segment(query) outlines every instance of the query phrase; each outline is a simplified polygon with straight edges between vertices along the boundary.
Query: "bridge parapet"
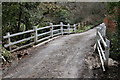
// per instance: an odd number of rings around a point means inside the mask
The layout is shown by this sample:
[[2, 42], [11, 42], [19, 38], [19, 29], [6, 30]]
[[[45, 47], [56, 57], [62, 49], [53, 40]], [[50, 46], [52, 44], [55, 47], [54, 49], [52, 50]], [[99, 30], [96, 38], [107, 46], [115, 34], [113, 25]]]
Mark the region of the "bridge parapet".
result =
[[108, 64], [109, 54], [110, 46], [110, 42], [106, 37], [106, 27], [104, 23], [103, 23], [99, 25], [98, 25], [96, 29], [97, 30], [96, 33], [96, 42], [95, 47], [97, 50], [99, 54], [100, 58], [100, 59], [102, 66], [103, 71], [107, 71], [104, 69], [108, 67]]
[[[49, 23], [51, 24], [48, 26], [44, 26], [46, 27], [39, 28], [36, 26], [34, 26], [32, 30], [30, 30], [26, 31], [13, 34], [11, 34], [8, 32], [6, 36], [3, 36], [4, 39], [7, 39], [7, 44], [4, 45], [5, 48], [9, 48], [10, 52], [13, 52], [20, 49], [25, 47], [30, 46], [39, 42], [44, 41], [46, 40], [54, 37], [60, 35], [73, 33], [74, 32], [75, 34], [76, 30], [76, 25], [75, 24], [73, 25], [67, 24], [63, 24], [63, 22], [59, 22], [61, 23], [57, 25], [53, 25], [53, 23]], [[32, 34], [34, 35], [29, 36], [31, 37], [26, 38], [16, 41], [12, 42], [11, 39], [13, 37], [15, 37], [20, 35], [29, 34], [27, 33]], [[29, 41], [29, 40], [33, 41], [29, 43], [22, 46], [18, 47], [14, 49], [12, 49], [12, 46], [20, 43], [25, 41]], [[39, 33], [39, 32], [43, 30], [45, 32]], [[67, 27], [67, 29], [64, 28]], [[46, 29], [48, 30], [45, 30]]]

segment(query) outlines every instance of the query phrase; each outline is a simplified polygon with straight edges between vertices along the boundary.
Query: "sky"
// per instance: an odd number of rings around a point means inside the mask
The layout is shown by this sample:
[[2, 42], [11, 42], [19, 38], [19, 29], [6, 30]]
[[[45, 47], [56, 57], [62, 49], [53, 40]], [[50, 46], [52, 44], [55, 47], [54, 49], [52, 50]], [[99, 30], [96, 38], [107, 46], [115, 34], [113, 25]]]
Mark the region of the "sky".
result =
[[2, 2], [116, 2], [120, 1], [120, 0], [0, 0]]

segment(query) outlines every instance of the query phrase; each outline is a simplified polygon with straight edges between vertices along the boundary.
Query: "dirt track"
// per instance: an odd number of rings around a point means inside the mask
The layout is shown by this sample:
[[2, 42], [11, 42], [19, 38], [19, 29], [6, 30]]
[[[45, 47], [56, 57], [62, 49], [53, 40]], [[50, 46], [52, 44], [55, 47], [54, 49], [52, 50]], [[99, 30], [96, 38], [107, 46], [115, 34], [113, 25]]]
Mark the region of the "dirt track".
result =
[[[42, 46], [34, 48], [35, 49], [31, 51], [32, 56], [23, 60], [18, 64], [14, 64], [17, 65], [12, 67], [7, 71], [6, 70], [4, 75], [3, 73], [3, 77], [6, 78], [53, 78], [51, 77], [58, 78], [86, 78], [91, 77], [91, 73], [90, 75], [87, 69], [87, 65], [85, 65], [85, 56], [93, 53], [93, 46], [95, 42], [95, 36], [96, 30], [95, 28], [86, 32], [77, 34], [65, 35], [62, 37], [60, 37]], [[83, 73], [86, 72], [85, 74]], [[84, 75], [86, 76], [83, 76]]]

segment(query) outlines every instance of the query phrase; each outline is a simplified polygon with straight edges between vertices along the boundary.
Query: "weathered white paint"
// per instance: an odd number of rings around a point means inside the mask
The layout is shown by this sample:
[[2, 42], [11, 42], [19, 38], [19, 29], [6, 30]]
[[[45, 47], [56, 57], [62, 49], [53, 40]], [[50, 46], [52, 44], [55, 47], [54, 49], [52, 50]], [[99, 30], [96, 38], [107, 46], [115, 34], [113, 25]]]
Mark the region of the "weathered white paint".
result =
[[103, 50], [99, 40], [98, 41], [98, 47], [100, 48], [100, 52], [101, 52], [104, 60], [106, 60], [106, 58]]
[[50, 23], [50, 27], [52, 27], [50, 29], [51, 33], [51, 37], [53, 37], [53, 23]]
[[36, 42], [41, 42], [42, 41], [50, 38], [52, 36], [48, 36], [46, 37], [45, 37], [41, 39], [40, 39]]
[[102, 55], [101, 55], [99, 47], [97, 47], [100, 58], [101, 63], [102, 65], [103, 71], [105, 71], [104, 62], [102, 58]]
[[106, 46], [107, 48], [107, 45], [105, 41], [99, 31], [98, 30], [98, 35], [102, 41], [102, 42], [105, 48]]
[[38, 37], [41, 36], [51, 33], [51, 31], [49, 31], [44, 33], [38, 34]]
[[[106, 37], [106, 27], [104, 23], [100, 24], [97, 28], [96, 35], [96, 47], [99, 53], [100, 58], [102, 65], [103, 71], [105, 71], [105, 68], [109, 67], [108, 66], [109, 50], [110, 46], [110, 42]], [[105, 49], [104, 52], [100, 43], [101, 42], [102, 42], [104, 46]]]
[[16, 36], [28, 33], [33, 32], [35, 31], [33, 30], [29, 30], [27, 31], [21, 32], [9, 35], [10, 36], [7, 35], [2, 37], [5, 38], [3, 39]]
[[37, 26], [34, 26], [34, 31], [35, 31], [34, 35], [35, 39], [34, 37], [34, 41], [36, 44], [38, 36], [36, 35], [38, 35], [37, 30]]
[[70, 35], [70, 24], [68, 24], [68, 31]]
[[48, 28], [52, 27], [51, 26], [47, 26], [45, 27], [39, 28], [36, 30], [42, 30]]
[[34, 38], [34, 36], [27, 38], [14, 42], [10, 42], [9, 44], [4, 45], [4, 47], [8, 47], [19, 43], [25, 41], [29, 40]]
[[11, 52], [13, 52], [20, 49], [25, 48], [25, 47], [33, 45], [35, 42], [32, 42], [26, 45], [24, 45], [15, 49], [11, 50]]
[[[35, 43], [37, 43], [50, 38], [55, 36], [62, 35], [63, 35], [65, 30], [69, 31], [64, 33], [71, 33], [70, 30], [74, 30], [75, 30], [75, 26], [74, 29], [72, 29], [70, 28], [70, 24], [66, 25], [65, 25], [61, 22], [61, 23], [57, 25], [53, 25], [53, 23], [50, 23], [50, 26], [43, 27], [41, 28], [37, 28], [37, 26], [34, 26], [33, 29], [34, 30], [30, 30], [26, 31], [13, 34], [9, 35], [11, 34], [9, 33], [5, 36], [2, 37], [5, 39], [7, 38], [8, 40], [8, 44], [3, 45], [6, 47], [9, 47], [10, 51], [12, 52], [20, 49], [31, 45]], [[9, 38], [16, 36], [28, 33], [32, 33], [30, 32], [34, 33], [34, 36], [22, 39], [23, 40], [14, 41], [16, 42], [11, 42], [11, 39]], [[16, 48], [18, 49], [11, 50], [11, 46], [19, 43], [24, 41], [31, 40], [29, 39], [34, 39], [34, 42], [30, 42], [32, 43]], [[46, 28], [50, 28], [50, 31], [39, 34], [38, 35], [38, 30], [48, 29]], [[42, 36], [47, 34], [51, 34], [50, 35], [41, 39], [38, 39], [39, 36]], [[60, 27], [60, 29], [53, 30], [53, 27]], [[69, 29], [64, 29], [63, 30], [64, 26], [67, 26], [68, 28]]]
[[76, 32], [76, 24], [73, 25], [74, 29], [74, 32]]
[[60, 22], [61, 28], [61, 33], [63, 36], [63, 24], [64, 23]]
[[110, 51], [109, 53], [110, 47], [110, 42], [107, 38], [106, 41], [107, 47], [105, 47], [105, 54], [107, 61], [106, 59], [105, 66], [107, 67], [108, 66], [108, 62]]

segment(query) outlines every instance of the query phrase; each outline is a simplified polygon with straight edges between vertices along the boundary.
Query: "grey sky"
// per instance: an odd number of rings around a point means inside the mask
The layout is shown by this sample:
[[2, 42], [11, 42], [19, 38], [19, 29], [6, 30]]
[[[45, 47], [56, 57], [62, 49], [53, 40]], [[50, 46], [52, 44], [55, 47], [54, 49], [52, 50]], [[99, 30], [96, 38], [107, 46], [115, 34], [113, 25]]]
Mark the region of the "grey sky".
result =
[[120, 1], [120, 0], [0, 0], [2, 2], [116, 2]]

